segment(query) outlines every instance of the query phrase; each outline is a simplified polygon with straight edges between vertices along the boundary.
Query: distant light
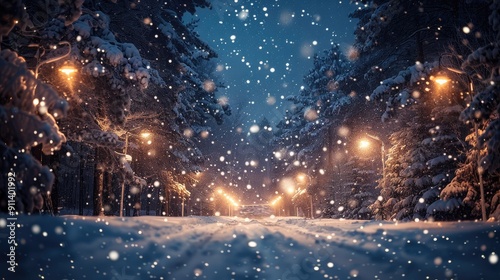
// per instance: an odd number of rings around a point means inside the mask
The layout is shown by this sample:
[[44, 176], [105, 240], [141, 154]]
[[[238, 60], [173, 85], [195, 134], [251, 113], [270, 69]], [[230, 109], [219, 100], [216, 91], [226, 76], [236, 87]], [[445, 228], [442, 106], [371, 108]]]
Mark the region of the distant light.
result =
[[435, 77], [431, 77], [431, 79], [439, 85], [443, 85], [449, 82], [451, 80], [448, 77], [444, 76], [437, 76]]
[[68, 76], [69, 76], [77, 72], [77, 69], [73, 67], [68, 65], [65, 65], [59, 68], [59, 72], [60, 72]]

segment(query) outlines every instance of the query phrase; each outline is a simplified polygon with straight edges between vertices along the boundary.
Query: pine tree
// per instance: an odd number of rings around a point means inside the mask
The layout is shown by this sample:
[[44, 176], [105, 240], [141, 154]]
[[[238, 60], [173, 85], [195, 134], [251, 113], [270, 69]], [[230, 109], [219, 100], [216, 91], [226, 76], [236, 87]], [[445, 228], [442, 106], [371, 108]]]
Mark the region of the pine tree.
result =
[[286, 165], [286, 172], [291, 172], [297, 168], [304, 168], [309, 170], [313, 173], [317, 172], [324, 167], [324, 150], [330, 145], [329, 141], [331, 132], [330, 127], [334, 125], [334, 119], [338, 117], [340, 111], [351, 102], [352, 97], [339, 89], [339, 84], [343, 82], [349, 69], [349, 64], [346, 58], [342, 54], [338, 45], [333, 45], [331, 49], [323, 51], [320, 55], [314, 55], [314, 66], [304, 78], [304, 86], [299, 95], [288, 96], [288, 100], [293, 102], [292, 108], [285, 113], [285, 118], [277, 126], [278, 130], [274, 139], [275, 150], [279, 152], [278, 160]]
[[463, 129], [455, 120], [461, 101], [452, 101], [457, 97], [451, 95], [446, 98], [439, 97], [440, 92], [433, 84], [433, 78], [441, 69], [441, 54], [448, 46], [460, 52], [465, 48], [462, 43], [466, 42], [469, 46], [477, 44], [479, 40], [463, 40], [458, 27], [470, 24], [461, 16], [473, 10], [476, 12], [468, 18], [475, 26], [482, 27], [481, 14], [485, 7], [484, 2], [471, 4], [464, 1], [408, 1], [383, 0], [379, 1], [365, 1], [365, 7], [352, 15], [360, 19], [356, 33], [356, 41], [353, 52], [356, 63], [352, 72], [353, 78], [358, 84], [354, 88], [368, 87], [372, 93], [367, 94], [374, 105], [370, 110], [377, 110], [384, 102], [386, 107], [382, 116], [382, 120], [391, 124], [384, 130], [391, 131], [390, 141], [392, 146], [389, 150], [386, 164], [387, 174], [385, 182], [379, 184], [381, 200], [377, 200], [372, 207], [377, 218], [411, 220], [417, 218], [421, 219], [427, 216], [427, 207], [439, 198], [439, 193], [452, 178], [457, 164], [466, 160], [459, 156], [463, 146]]
[[[1, 156], [0, 165], [0, 211], [7, 211], [13, 215], [17, 212], [29, 213], [42, 210], [45, 198], [49, 195], [55, 178], [47, 166], [43, 166], [30, 152], [32, 148], [41, 145], [41, 149], [44, 154], [51, 154], [60, 148], [66, 139], [59, 129], [56, 121], [66, 116], [69, 104], [51, 87], [37, 78], [29, 68], [24, 57], [20, 56], [15, 50], [3, 49], [0, 53], [0, 151]], [[3, 19], [0, 28], [0, 43], [7, 36], [14, 26], [23, 16], [23, 7], [20, 1], [2, 1], [0, 5]]]
[[[467, 154], [467, 161], [458, 169], [456, 178], [441, 192], [442, 200], [436, 203], [429, 215], [433, 215], [439, 218], [446, 214], [461, 219], [474, 219], [482, 216], [480, 177], [483, 181], [484, 189], [484, 200], [487, 219], [500, 220], [500, 190], [497, 185], [500, 167], [499, 152], [498, 144], [500, 139], [498, 114], [499, 104], [498, 94], [500, 81], [498, 52], [500, 48], [500, 1], [495, 0], [490, 2], [491, 13], [488, 19], [494, 37], [491, 42], [474, 50], [467, 58], [461, 67], [465, 70], [463, 74], [468, 76], [469, 87], [474, 84], [476, 73], [483, 84], [474, 91], [471, 87], [469, 94], [473, 94], [473, 99], [469, 106], [461, 113], [460, 118], [464, 122], [475, 125], [478, 133], [474, 132], [467, 137], [472, 148]], [[476, 32], [481, 32], [482, 37], [489, 38], [489, 33], [487, 29], [481, 29]]]
[[372, 219], [372, 212], [369, 206], [373, 204], [376, 199], [376, 195], [375, 188], [378, 175], [375, 170], [373, 160], [366, 157], [348, 156], [348, 159], [343, 161], [341, 166], [337, 166], [338, 172], [335, 177], [333, 184], [325, 189], [325, 199], [321, 209], [325, 217], [353, 219]]
[[[330, 179], [332, 175], [327, 172], [332, 164], [331, 158], [334, 145], [334, 133], [342, 124], [345, 112], [352, 101], [354, 96], [341, 90], [339, 86], [345, 84], [350, 68], [350, 63], [342, 53], [338, 45], [332, 45], [332, 47], [314, 56], [313, 67], [304, 77], [304, 85], [299, 94], [290, 96], [286, 98], [293, 103], [292, 107], [286, 111], [284, 119], [278, 123], [276, 132], [272, 142], [275, 152], [274, 156], [275, 174], [284, 179], [288, 178], [293, 181], [299, 172], [306, 173], [311, 177], [307, 187], [307, 196], [313, 196], [313, 203], [320, 212], [323, 207], [326, 191], [330, 185]], [[302, 200], [304, 212], [310, 213], [310, 204], [296, 192], [294, 201], [300, 204]]]

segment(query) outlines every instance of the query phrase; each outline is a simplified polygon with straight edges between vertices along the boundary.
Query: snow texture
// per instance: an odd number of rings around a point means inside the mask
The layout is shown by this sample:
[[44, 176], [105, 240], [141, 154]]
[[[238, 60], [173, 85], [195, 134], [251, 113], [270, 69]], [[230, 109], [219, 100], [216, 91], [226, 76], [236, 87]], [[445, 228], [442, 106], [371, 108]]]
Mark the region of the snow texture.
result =
[[[15, 274], [5, 270], [6, 254], [0, 256], [1, 266], [5, 279], [33, 279], [41, 277], [48, 279], [138, 279], [152, 278], [178, 280], [183, 279], [298, 279], [396, 279], [410, 277], [416, 279], [498, 279], [500, 275], [498, 257], [499, 223], [451, 222], [417, 222], [403, 223], [345, 220], [310, 220], [272, 217], [261, 219], [250, 219], [223, 217], [188, 217], [184, 218], [143, 216], [138, 218], [64, 216], [60, 217], [19, 216], [16, 234], [24, 239], [16, 245], [17, 266]], [[7, 222], [4, 215], [0, 220], [0, 228], [5, 231]], [[5, 247], [7, 239], [0, 239], [0, 244]]]

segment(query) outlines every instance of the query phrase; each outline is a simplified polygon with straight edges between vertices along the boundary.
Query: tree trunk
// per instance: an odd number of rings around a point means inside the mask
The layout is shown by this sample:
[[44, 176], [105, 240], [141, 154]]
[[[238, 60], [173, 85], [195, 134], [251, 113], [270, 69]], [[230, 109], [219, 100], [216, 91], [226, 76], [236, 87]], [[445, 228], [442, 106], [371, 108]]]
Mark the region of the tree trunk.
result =
[[162, 214], [164, 213], [165, 216], [167, 216], [169, 215], [169, 211], [170, 197], [168, 187], [166, 184], [164, 188], [165, 190], [165, 194]]
[[79, 201], [79, 215], [83, 216], [84, 208], [85, 203], [84, 202], [85, 191], [84, 184], [84, 176], [85, 162], [82, 145], [83, 144], [79, 143], [79, 152], [80, 156], [79, 169]]
[[97, 148], [95, 154], [95, 166], [94, 173], [93, 206], [93, 215], [95, 216], [99, 216], [103, 215], [103, 200], [104, 178], [104, 170], [99, 165], [100, 158], [99, 155], [99, 148]]
[[56, 175], [52, 188], [49, 199], [51, 199], [53, 215], [57, 215], [59, 214], [58, 210], [59, 204], [59, 190], [58, 183], [59, 181], [57, 176]]
[[113, 178], [112, 173], [106, 171], [103, 175], [103, 187], [104, 185], [103, 193], [103, 197], [104, 213], [107, 215], [113, 215], [113, 200], [114, 196], [113, 192], [112, 185]]
[[133, 196], [132, 200], [133, 206], [133, 216], [140, 216], [141, 206], [141, 198], [142, 186], [139, 186], [138, 189], [137, 193], [134, 193]]

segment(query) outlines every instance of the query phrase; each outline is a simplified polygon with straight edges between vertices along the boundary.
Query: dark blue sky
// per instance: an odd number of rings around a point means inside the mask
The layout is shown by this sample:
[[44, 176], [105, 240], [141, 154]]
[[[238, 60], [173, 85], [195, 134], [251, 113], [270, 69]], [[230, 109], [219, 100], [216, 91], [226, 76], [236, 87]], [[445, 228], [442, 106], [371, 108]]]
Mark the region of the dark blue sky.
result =
[[240, 104], [244, 104], [244, 110], [250, 122], [259, 121], [264, 115], [273, 121], [278, 121], [287, 105], [282, 98], [299, 92], [303, 77], [312, 66], [312, 57], [314, 53], [328, 48], [333, 43], [339, 43], [345, 50], [353, 41], [354, 21], [347, 17], [357, 7], [346, 0], [266, 0], [262, 1], [242, 0], [212, 0], [213, 10], [201, 9], [196, 15], [200, 20], [198, 31], [202, 39], [210, 45], [218, 54], [222, 70], [220, 75], [228, 88], [219, 90], [221, 95], [226, 96], [234, 109]]

